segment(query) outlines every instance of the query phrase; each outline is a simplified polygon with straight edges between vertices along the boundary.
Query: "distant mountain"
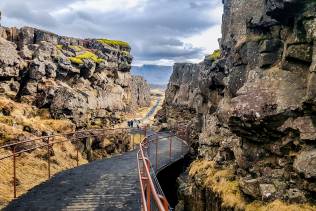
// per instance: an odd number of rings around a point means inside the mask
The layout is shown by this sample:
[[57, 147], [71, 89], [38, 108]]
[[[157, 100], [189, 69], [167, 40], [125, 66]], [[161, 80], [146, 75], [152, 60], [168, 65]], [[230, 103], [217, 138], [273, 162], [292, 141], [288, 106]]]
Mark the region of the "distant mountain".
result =
[[164, 86], [168, 84], [169, 80], [173, 70], [173, 67], [171, 66], [151, 65], [145, 65], [141, 66], [132, 66], [132, 70], [131, 71], [132, 75], [138, 75], [143, 76], [148, 83], [151, 84], [158, 85], [162, 85]]

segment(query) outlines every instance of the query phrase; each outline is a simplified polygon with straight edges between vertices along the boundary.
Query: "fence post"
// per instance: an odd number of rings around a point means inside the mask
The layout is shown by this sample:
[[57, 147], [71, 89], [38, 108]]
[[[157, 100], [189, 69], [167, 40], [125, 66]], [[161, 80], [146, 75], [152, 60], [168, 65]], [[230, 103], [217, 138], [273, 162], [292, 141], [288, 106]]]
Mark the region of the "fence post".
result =
[[156, 166], [155, 167], [157, 173], [158, 167], [158, 135], [156, 135], [156, 142], [155, 140], [156, 144]]
[[144, 135], [146, 138], [147, 134], [147, 126], [145, 124], [144, 131]]
[[79, 146], [77, 146], [76, 149], [76, 155], [77, 159], [76, 157], [77, 164], [77, 168], [79, 165]]
[[172, 159], [172, 139], [171, 132], [169, 132], [169, 138], [168, 136], [169, 142], [169, 152], [170, 162]]
[[47, 145], [47, 152], [48, 166], [48, 179], [50, 179], [50, 174], [51, 176], [50, 169], [50, 143], [49, 138], [48, 136]]
[[169, 210], [169, 204], [166, 198], [164, 197], [163, 196], [161, 200], [165, 210], [167, 210], [165, 211]]
[[13, 151], [13, 184], [14, 198], [16, 198], [16, 146], [14, 146]]
[[[150, 211], [151, 209], [151, 188], [149, 179], [150, 175], [146, 175], [145, 177], [147, 178], [146, 190], [147, 196], [147, 211]], [[146, 164], [144, 165], [146, 165], [149, 170], [150, 168], [150, 162], [147, 158], [146, 160]]]
[[147, 210], [150, 211], [151, 205], [150, 207], [151, 203], [151, 197], [150, 199], [151, 195], [151, 191], [149, 183], [149, 179], [147, 179], [146, 192], [147, 206]]

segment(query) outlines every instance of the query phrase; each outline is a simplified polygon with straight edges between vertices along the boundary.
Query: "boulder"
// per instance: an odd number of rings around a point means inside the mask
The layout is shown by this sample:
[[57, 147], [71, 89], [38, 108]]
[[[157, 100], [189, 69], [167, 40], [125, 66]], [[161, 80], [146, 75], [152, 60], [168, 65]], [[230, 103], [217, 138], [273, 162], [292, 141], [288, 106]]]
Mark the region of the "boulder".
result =
[[254, 198], [258, 198], [260, 195], [259, 184], [257, 179], [241, 179], [239, 182], [240, 187], [243, 193], [250, 196]]
[[292, 45], [288, 46], [288, 47], [285, 53], [286, 53], [286, 58], [289, 59], [296, 59], [304, 62], [311, 63], [312, 61], [312, 46], [308, 44], [294, 44], [296, 45]]
[[16, 45], [2, 38], [0, 38], [0, 77], [18, 77], [19, 75], [19, 71], [25, 67], [26, 67], [26, 63], [23, 60], [18, 54], [17, 50], [16, 49]]
[[316, 149], [311, 149], [311, 150], [304, 151], [306, 150], [300, 152], [296, 158], [294, 162], [293, 166], [298, 172], [303, 174], [305, 177], [306, 178], [316, 178]]
[[263, 201], [265, 201], [273, 199], [276, 192], [276, 189], [274, 185], [272, 184], [259, 184], [260, 193]]
[[291, 188], [286, 191], [286, 196], [287, 200], [291, 203], [306, 203], [307, 199], [306, 200], [305, 194], [304, 192], [296, 188]]

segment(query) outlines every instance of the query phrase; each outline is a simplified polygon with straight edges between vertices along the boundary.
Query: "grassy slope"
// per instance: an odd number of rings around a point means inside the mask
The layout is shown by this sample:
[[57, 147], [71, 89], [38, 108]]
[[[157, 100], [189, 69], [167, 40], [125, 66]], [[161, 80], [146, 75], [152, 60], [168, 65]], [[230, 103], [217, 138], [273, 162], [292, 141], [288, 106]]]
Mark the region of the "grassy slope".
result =
[[247, 203], [244, 199], [238, 185], [238, 181], [232, 180], [234, 173], [233, 168], [227, 167], [222, 167], [221, 169], [215, 168], [213, 161], [203, 160], [197, 160], [191, 164], [189, 172], [190, 177], [200, 178], [202, 182], [202, 186], [218, 194], [222, 199], [222, 206], [229, 208], [234, 208], [238, 210], [255, 211], [309, 211], [316, 210], [316, 207], [308, 204], [287, 204], [279, 200], [274, 201], [270, 203], [265, 204], [262, 202], [255, 201], [251, 203]]
[[[67, 120], [54, 120], [50, 118], [48, 112], [43, 110], [39, 110], [29, 105], [17, 103], [4, 97], [0, 97], [0, 125], [0, 145], [11, 143], [21, 140], [25, 140], [34, 138], [48, 132], [52, 133], [69, 132], [74, 130], [73, 124]], [[46, 149], [38, 149], [29, 153], [25, 153], [17, 158], [17, 175], [18, 183], [17, 190], [18, 196], [26, 192], [26, 191], [39, 184], [47, 179], [47, 153]], [[51, 157], [51, 169], [52, 175], [63, 170], [71, 168], [76, 165], [76, 153], [74, 145], [68, 142], [64, 142], [53, 147], [54, 154]], [[12, 157], [4, 160], [0, 161], [0, 208], [12, 200], [13, 192], [12, 181], [13, 183], [12, 174], [13, 170], [12, 165]], [[11, 154], [11, 149], [0, 149], [0, 156]], [[88, 162], [80, 156], [79, 161], [80, 164]]]

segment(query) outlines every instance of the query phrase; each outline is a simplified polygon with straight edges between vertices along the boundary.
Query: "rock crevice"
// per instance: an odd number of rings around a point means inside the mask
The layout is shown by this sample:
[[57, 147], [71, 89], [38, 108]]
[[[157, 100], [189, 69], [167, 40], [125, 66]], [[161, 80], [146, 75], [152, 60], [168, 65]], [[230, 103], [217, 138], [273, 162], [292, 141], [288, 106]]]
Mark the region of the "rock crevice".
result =
[[[194, 131], [193, 142], [199, 162], [193, 162], [191, 169], [199, 168], [202, 172], [188, 176], [185, 183], [192, 190], [192, 194], [182, 193], [184, 206], [189, 210], [255, 210], [261, 208], [272, 210], [281, 205], [293, 210], [302, 209], [314, 210], [315, 179], [315, 134], [315, 81], [316, 3], [312, 1], [252, 0], [225, 0], [222, 30], [223, 37], [220, 41], [221, 57], [215, 61], [210, 55], [200, 64], [176, 64], [168, 86], [164, 107], [157, 119], [167, 127], [182, 123], [189, 124]], [[215, 194], [220, 202], [216, 208], [208, 208], [212, 202], [206, 199]], [[212, 182], [213, 172], [225, 175]], [[195, 199], [206, 206], [197, 209]], [[212, 162], [211, 166], [203, 167], [203, 162]], [[221, 183], [222, 187], [217, 187], [216, 183]], [[172, 109], [178, 112], [168, 112]], [[292, 207], [285, 203], [294, 204]]]

